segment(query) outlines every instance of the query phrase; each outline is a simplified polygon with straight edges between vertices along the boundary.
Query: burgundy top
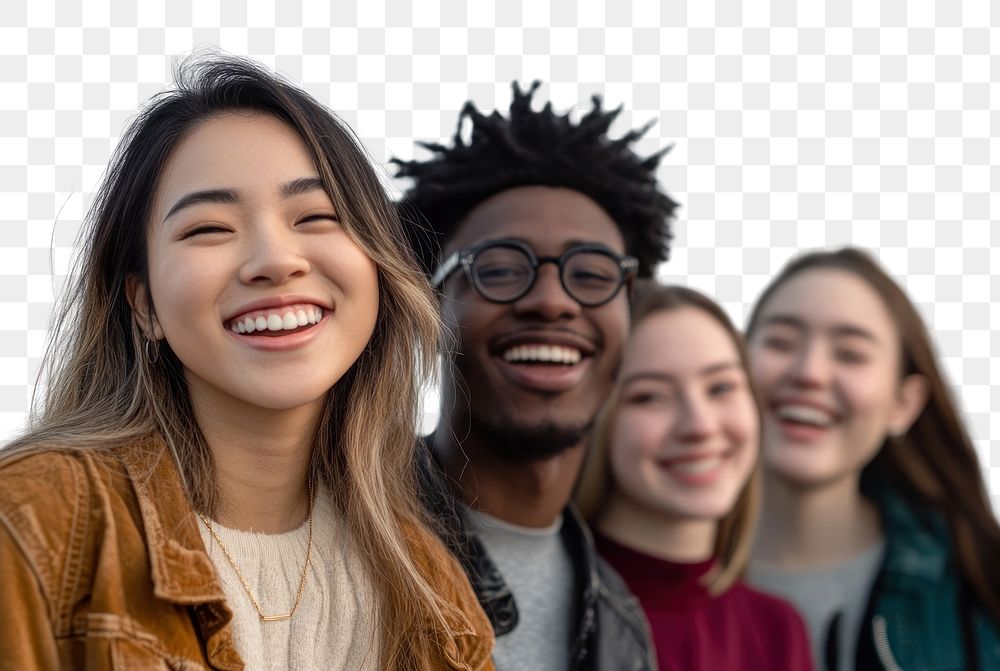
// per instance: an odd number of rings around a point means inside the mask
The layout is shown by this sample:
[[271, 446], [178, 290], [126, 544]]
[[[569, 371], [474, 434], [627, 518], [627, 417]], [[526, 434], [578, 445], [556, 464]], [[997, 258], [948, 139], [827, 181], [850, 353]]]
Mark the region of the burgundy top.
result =
[[639, 600], [650, 623], [660, 671], [727, 670], [811, 671], [813, 667], [807, 633], [799, 614], [786, 602], [753, 590], [739, 580], [720, 596], [711, 597], [699, 580], [712, 568], [714, 560], [690, 564], [673, 562], [651, 556], [623, 546], [595, 532], [597, 551], [622, 577]]

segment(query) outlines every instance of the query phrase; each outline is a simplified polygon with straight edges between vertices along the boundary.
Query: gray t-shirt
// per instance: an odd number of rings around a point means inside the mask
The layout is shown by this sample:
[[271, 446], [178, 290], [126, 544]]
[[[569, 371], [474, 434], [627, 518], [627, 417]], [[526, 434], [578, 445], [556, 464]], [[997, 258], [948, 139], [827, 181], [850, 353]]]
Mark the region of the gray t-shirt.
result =
[[469, 511], [469, 517], [473, 531], [483, 544], [513, 594], [519, 617], [518, 624], [510, 633], [497, 637], [493, 658], [498, 671], [550, 671], [568, 668], [571, 627], [573, 622], [574, 586], [573, 566], [560, 534], [563, 517], [547, 528], [529, 528], [503, 521], [478, 511]]
[[833, 619], [840, 614], [836, 671], [849, 671], [854, 668], [858, 637], [872, 587], [880, 568], [885, 550], [885, 541], [880, 541], [850, 560], [818, 570], [805, 570], [799, 571], [779, 569], [752, 561], [748, 570], [747, 582], [762, 590], [783, 598], [793, 604], [802, 616], [809, 632], [814, 664], [817, 671], [825, 671], [824, 652]]

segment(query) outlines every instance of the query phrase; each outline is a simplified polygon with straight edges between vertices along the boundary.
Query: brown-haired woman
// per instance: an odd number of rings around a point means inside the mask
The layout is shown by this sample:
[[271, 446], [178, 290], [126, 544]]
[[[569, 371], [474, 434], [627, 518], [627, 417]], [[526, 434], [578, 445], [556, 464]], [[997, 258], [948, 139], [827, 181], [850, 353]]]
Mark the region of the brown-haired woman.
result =
[[76, 281], [52, 337], [48, 395], [30, 431], [7, 447], [0, 462], [0, 586], [5, 614], [0, 620], [0, 668], [263, 668], [400, 669], [491, 668], [492, 632], [462, 571], [431, 531], [414, 494], [411, 462], [420, 371], [428, 371], [440, 336], [434, 298], [403, 244], [394, 210], [349, 129], [303, 91], [247, 60], [218, 57], [189, 64], [180, 72], [176, 88], [155, 98], [128, 129], [94, 204]]
[[945, 384], [924, 325], [907, 296], [867, 253], [854, 249], [808, 254], [792, 261], [765, 290], [750, 316], [747, 339], [752, 373], [763, 407], [764, 514], [751, 565], [751, 581], [792, 601], [808, 621], [817, 666], [826, 669], [1000, 669], [1000, 573], [1000, 530], [991, 510], [975, 451]]
[[660, 669], [746, 669], [797, 670], [811, 668], [806, 632], [790, 605], [747, 588], [740, 580], [749, 554], [759, 493], [757, 470], [759, 414], [749, 380], [741, 339], [722, 309], [703, 294], [680, 287], [665, 287], [650, 283], [637, 289], [632, 312], [632, 333], [624, 350], [619, 379], [598, 420], [577, 493], [577, 502], [594, 527], [598, 551], [622, 576], [641, 603], [650, 623]]

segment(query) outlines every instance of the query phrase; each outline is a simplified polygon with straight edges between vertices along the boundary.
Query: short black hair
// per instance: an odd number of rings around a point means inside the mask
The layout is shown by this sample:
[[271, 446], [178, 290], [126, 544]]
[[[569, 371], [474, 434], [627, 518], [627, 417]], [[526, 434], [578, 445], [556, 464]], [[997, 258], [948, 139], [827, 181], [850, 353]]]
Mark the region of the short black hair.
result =
[[[669, 257], [670, 225], [677, 203], [658, 188], [655, 172], [662, 157], [670, 150], [669, 146], [648, 157], [640, 158], [630, 146], [647, 132], [652, 122], [612, 140], [607, 132], [623, 108], [604, 111], [600, 95], [592, 96], [593, 108], [574, 124], [568, 114], [555, 114], [549, 102], [539, 111], [532, 110], [531, 101], [541, 82], [536, 81], [524, 92], [515, 81], [508, 119], [497, 111], [484, 116], [470, 100], [463, 105], [451, 147], [437, 143], [419, 142], [434, 155], [425, 161], [394, 159], [398, 177], [413, 179], [413, 185], [405, 193], [398, 207], [412, 247], [428, 276], [433, 273], [441, 247], [473, 207], [501, 191], [521, 186], [538, 185], [568, 188], [586, 195], [604, 209], [620, 228], [627, 253], [639, 258], [639, 276], [650, 277], [655, 265]], [[471, 137], [467, 143], [461, 136], [464, 119], [471, 120]]]

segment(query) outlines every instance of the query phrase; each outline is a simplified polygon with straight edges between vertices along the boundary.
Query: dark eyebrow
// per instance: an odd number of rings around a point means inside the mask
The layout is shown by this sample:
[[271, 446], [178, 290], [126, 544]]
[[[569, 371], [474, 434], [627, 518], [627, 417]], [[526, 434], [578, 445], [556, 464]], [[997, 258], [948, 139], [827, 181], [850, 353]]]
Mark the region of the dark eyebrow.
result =
[[[834, 324], [828, 331], [835, 337], [839, 336], [858, 337], [877, 344], [880, 340], [870, 331], [862, 327], [852, 324], [846, 323]], [[766, 318], [761, 326], [786, 326], [802, 332], [806, 331], [807, 327], [804, 321], [791, 315], [779, 314], [775, 314]]]
[[201, 203], [219, 203], [230, 204], [239, 202], [239, 197], [236, 191], [231, 189], [213, 189], [211, 190], [198, 191], [189, 193], [180, 198], [170, 209], [164, 218], [164, 222], [182, 209]]
[[[671, 384], [676, 383], [676, 377], [668, 373], [657, 371], [640, 371], [624, 377], [621, 385], [626, 386], [631, 383], [644, 380], [664, 382]], [[725, 361], [709, 365], [697, 371], [698, 377], [706, 377], [730, 369], [743, 369], [739, 363], [732, 361]]]
[[285, 184], [281, 188], [281, 194], [282, 198], [288, 198], [317, 190], [324, 190], [324, 186], [322, 180], [318, 177], [303, 177], [291, 181]]
[[[164, 219], [168, 219], [182, 209], [201, 203], [214, 203], [233, 204], [238, 203], [240, 199], [239, 192], [234, 189], [212, 189], [201, 191], [191, 192], [180, 198], [170, 209]], [[325, 189], [320, 177], [304, 177], [293, 180], [282, 185], [280, 189], [281, 198], [285, 199], [313, 191]]]

